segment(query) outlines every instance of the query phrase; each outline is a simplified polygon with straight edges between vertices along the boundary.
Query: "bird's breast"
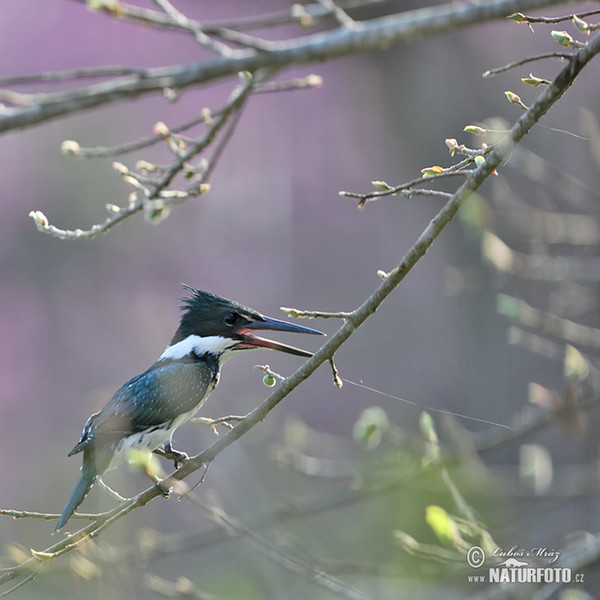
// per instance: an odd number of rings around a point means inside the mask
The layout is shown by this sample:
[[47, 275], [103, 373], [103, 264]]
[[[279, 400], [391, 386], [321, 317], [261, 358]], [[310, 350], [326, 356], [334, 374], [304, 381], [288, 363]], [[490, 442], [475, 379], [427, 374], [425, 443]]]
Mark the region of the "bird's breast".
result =
[[192, 418], [200, 408], [218, 383], [219, 375], [218, 369], [214, 369], [203, 362], [170, 368], [167, 364], [147, 374], [143, 381], [137, 382], [129, 406], [132, 410], [123, 429], [129, 428], [131, 432], [114, 442], [114, 453], [110, 462], [108, 469], [114, 468], [127, 460], [130, 450], [141, 450], [151, 452], [169, 442], [175, 430]]

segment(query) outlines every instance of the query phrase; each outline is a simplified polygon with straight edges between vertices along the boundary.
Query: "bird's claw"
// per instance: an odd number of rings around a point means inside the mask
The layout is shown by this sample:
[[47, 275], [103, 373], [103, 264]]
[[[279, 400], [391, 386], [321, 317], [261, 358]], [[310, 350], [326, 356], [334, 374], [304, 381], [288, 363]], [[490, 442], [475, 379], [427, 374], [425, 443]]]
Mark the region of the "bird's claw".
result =
[[173, 460], [175, 469], [178, 469], [189, 457], [187, 453], [183, 452], [173, 449], [170, 443], [166, 443], [162, 448], [158, 448], [153, 452], [168, 459], [169, 460]]

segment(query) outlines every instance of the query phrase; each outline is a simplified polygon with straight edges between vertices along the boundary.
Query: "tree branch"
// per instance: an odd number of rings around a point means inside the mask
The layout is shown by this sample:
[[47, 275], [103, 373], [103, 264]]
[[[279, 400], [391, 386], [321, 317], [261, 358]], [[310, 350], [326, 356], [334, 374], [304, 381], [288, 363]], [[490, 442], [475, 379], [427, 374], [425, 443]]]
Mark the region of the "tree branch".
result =
[[166, 89], [179, 90], [244, 71], [254, 72], [261, 68], [280, 68], [338, 57], [358, 52], [385, 48], [391, 45], [431, 36], [471, 24], [502, 17], [519, 10], [528, 10], [564, 3], [557, 0], [496, 0], [481, 5], [465, 2], [414, 10], [361, 22], [361, 28], [340, 28], [287, 41], [271, 42], [260, 51], [253, 48], [237, 51], [234, 57], [218, 57], [199, 63], [146, 69], [134, 74], [64, 92], [50, 93], [20, 94], [8, 90], [0, 91], [0, 102], [5, 103], [0, 109], [0, 133], [41, 123], [63, 115], [151, 93], [162, 92]]
[[[118, 162], [114, 164], [128, 184], [137, 189], [127, 207], [110, 206], [110, 216], [102, 223], [94, 225], [88, 230], [65, 230], [50, 224], [45, 215], [39, 211], [31, 211], [29, 215], [33, 218], [38, 230], [58, 238], [71, 240], [90, 239], [108, 231], [119, 223], [142, 210], [146, 210], [150, 220], [158, 221], [167, 215], [171, 205], [188, 197], [201, 195], [207, 188], [205, 182], [211, 172], [236, 124], [238, 115], [253, 89], [254, 81], [258, 83], [272, 75], [271, 71], [266, 70], [258, 72], [255, 77], [248, 76], [233, 91], [226, 106], [219, 113], [218, 117], [203, 136], [197, 140], [189, 140], [185, 146], [180, 147], [174, 144], [175, 159], [169, 167], [161, 170], [161, 177], [154, 179], [149, 179], [129, 170]], [[173, 180], [186, 166], [189, 161], [207, 148], [224, 128], [225, 130], [220, 143], [216, 145], [213, 155], [206, 168], [185, 191], [172, 191], [166, 190]], [[168, 129], [160, 134], [165, 141], [172, 137], [172, 133]], [[154, 210], [157, 214], [152, 216]]]

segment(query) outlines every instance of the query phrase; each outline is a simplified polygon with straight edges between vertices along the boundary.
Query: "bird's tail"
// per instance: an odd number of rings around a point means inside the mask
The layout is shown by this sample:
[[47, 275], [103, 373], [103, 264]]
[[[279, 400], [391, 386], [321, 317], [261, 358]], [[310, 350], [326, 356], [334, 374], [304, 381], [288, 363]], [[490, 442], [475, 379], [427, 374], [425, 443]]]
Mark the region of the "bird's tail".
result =
[[99, 474], [92, 468], [86, 468], [85, 461], [81, 476], [71, 494], [56, 526], [53, 532], [58, 532], [67, 522], [84, 499], [95, 482]]

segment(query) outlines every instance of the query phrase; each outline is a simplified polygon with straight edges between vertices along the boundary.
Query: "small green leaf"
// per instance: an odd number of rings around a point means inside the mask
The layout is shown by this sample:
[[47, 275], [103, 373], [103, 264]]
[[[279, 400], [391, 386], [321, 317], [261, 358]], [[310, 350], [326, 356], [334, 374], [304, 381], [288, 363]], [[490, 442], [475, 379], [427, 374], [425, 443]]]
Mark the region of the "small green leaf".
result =
[[144, 203], [144, 217], [146, 221], [154, 225], [156, 225], [168, 218], [170, 214], [170, 206], [161, 199], [160, 198], [153, 200], [146, 200]]
[[585, 380], [589, 374], [589, 364], [580, 351], [570, 344], [567, 344], [565, 353], [564, 368], [564, 373], [566, 378], [581, 381]]
[[497, 303], [496, 301], [498, 315], [499, 314], [514, 320], [519, 320], [520, 310], [520, 305], [519, 300], [509, 295], [501, 293], [497, 295]]
[[487, 130], [478, 126], [474, 125], [468, 125], [464, 127], [464, 131], [471, 134], [481, 136], [485, 135], [487, 132]]
[[425, 411], [423, 411], [420, 416], [419, 423], [420, 429], [423, 436], [429, 443], [438, 443], [438, 437], [435, 429], [435, 425], [433, 419], [429, 413]]
[[550, 82], [547, 80], [539, 78], [530, 73], [529, 77], [521, 78], [521, 81], [526, 84], [535, 87], [537, 87], [541, 85], [548, 85]]
[[389, 426], [389, 420], [385, 411], [380, 406], [374, 406], [364, 410], [357, 420], [354, 426], [353, 435], [355, 439], [363, 444], [369, 449], [377, 447], [382, 439]]
[[562, 46], [567, 47], [571, 47], [574, 41], [572, 37], [565, 31], [560, 31], [554, 30], [550, 33], [555, 41]]
[[442, 543], [454, 546], [461, 541], [458, 526], [448, 513], [442, 507], [435, 505], [430, 505], [426, 507], [426, 515], [425, 519], [427, 523]]

